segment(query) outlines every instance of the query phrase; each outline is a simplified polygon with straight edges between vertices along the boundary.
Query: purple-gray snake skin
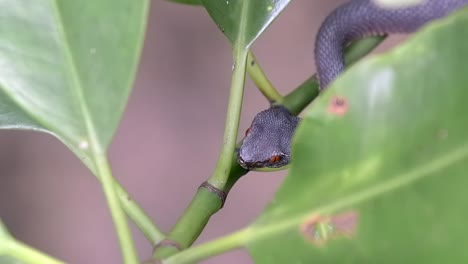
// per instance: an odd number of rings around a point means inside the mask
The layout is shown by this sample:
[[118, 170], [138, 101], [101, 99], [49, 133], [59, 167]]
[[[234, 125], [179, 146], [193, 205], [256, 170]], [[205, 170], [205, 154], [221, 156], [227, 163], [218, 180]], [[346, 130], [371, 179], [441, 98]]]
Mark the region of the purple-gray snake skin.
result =
[[343, 49], [350, 41], [372, 35], [379, 35], [397, 33], [410, 33], [417, 30], [426, 23], [432, 20], [443, 17], [467, 4], [468, 0], [423, 0], [421, 3], [414, 6], [397, 9], [382, 8], [376, 5], [374, 0], [351, 0], [333, 11], [326, 19], [323, 23], [318, 33], [315, 45], [315, 57], [320, 86], [323, 91], [344, 69], [344, 60]]

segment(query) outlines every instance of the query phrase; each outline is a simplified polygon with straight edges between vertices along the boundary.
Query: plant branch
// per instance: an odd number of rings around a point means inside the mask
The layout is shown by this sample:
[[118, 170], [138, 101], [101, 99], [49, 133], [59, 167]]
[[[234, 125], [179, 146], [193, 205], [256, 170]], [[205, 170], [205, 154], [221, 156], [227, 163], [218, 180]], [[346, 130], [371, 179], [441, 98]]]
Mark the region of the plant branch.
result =
[[[212, 215], [213, 215], [221, 209], [221, 202], [219, 197], [203, 188], [200, 188], [187, 208], [181, 217], [166, 238], [177, 242], [184, 249], [190, 247], [203, 230]], [[227, 183], [222, 190], [227, 194], [236, 182], [244, 175], [248, 172], [237, 164], [235, 155], [232, 157], [231, 164], [231, 169]], [[174, 247], [163, 247], [155, 249], [153, 257], [161, 259], [172, 255], [180, 251]]]
[[345, 63], [347, 66], [347, 70], [352, 65], [361, 59], [368, 54], [383, 41], [386, 39], [387, 35], [379, 36], [370, 37], [355, 41], [345, 48], [344, 53], [344, 57]]
[[[317, 81], [317, 76], [314, 74], [306, 80], [298, 87], [289, 94], [285, 96], [284, 100], [282, 105], [286, 107], [293, 115], [297, 115], [318, 96], [319, 92], [319, 85]], [[346, 48], [344, 52], [345, 56], [345, 62], [348, 67], [355, 63], [370, 52], [382, 42], [387, 36], [378, 36], [376, 37], [371, 37], [359, 40], [354, 42]]]
[[[151, 219], [139, 205], [116, 179], [112, 178], [114, 185], [115, 190], [119, 199], [121, 205], [123, 209], [128, 216], [135, 224], [138, 228], [144, 235], [150, 243], [154, 245], [164, 239], [165, 236], [161, 230], [155, 225]], [[96, 167], [94, 163], [89, 163], [91, 164], [87, 164], [88, 167], [99, 181], [102, 183], [102, 180], [97, 173]]]
[[251, 78], [254, 82], [262, 94], [272, 103], [276, 103], [280, 104], [283, 102], [283, 98], [269, 80], [266, 76], [251, 50], [249, 50], [247, 60], [247, 70]]
[[[176, 224], [168, 235], [167, 238], [178, 243], [184, 249], [192, 245], [206, 225], [211, 216], [215, 214], [220, 208], [220, 200], [215, 194], [199, 189], [194, 197], [192, 201]], [[285, 106], [296, 115], [302, 111], [319, 93], [318, 84], [314, 74], [291, 93], [284, 98], [283, 105]], [[173, 247], [164, 247], [156, 248], [153, 257], [159, 259], [168, 258], [165, 262], [163, 263], [184, 263], [195, 260], [191, 259], [192, 256], [197, 258], [210, 256], [211, 253], [216, 254], [222, 251], [222, 249], [211, 250], [209, 245], [208, 250], [201, 245], [179, 253], [179, 250]], [[348, 63], [354, 62], [369, 52], [381, 42], [384, 38], [371, 38], [359, 41], [350, 46], [346, 52], [346, 56]], [[249, 172], [238, 165], [234, 153], [234, 149], [233, 152], [229, 153], [230, 160], [229, 169], [230, 167], [229, 176], [223, 187], [219, 189], [227, 194], [236, 182], [244, 175]], [[185, 253], [190, 252], [202, 246], [202, 248], [198, 253]], [[221, 237], [216, 243], [224, 241]]]
[[103, 188], [114, 223], [119, 240], [125, 264], [138, 264], [139, 262], [134, 244], [125, 214], [122, 208], [116, 191], [114, 187], [115, 184], [105, 153], [98, 152], [94, 154], [97, 176], [101, 181]]
[[154, 245], [163, 240], [165, 236], [155, 225], [150, 218], [145, 212], [130, 196], [117, 180], [113, 179], [114, 181], [115, 189], [119, 198], [121, 204], [125, 212], [152, 245]]
[[249, 232], [249, 229], [244, 229], [234, 233], [220, 238], [191, 248], [176, 254], [172, 256], [167, 259], [162, 261], [162, 264], [177, 264], [194, 263], [212, 256], [237, 248], [241, 247], [248, 236]]
[[208, 181], [210, 184], [219, 189], [223, 189], [227, 182], [230, 170], [232, 165], [231, 161], [234, 154], [240, 118], [240, 114], [242, 105], [244, 86], [246, 68], [247, 50], [243, 48], [240, 48], [238, 44], [234, 49], [234, 67], [231, 84], [225, 128], [223, 144], [221, 152], [215, 169]]

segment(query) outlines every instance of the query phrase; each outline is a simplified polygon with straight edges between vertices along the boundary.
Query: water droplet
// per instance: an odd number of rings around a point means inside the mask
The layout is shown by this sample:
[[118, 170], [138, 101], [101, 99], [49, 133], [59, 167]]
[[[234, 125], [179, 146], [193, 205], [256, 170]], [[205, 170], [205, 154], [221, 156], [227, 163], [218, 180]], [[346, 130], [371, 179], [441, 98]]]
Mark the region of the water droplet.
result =
[[235, 61], [232, 66], [232, 71], [234, 71], [236, 66], [236, 65]]
[[272, 7], [274, 6], [270, 5], [268, 6], [267, 7], [267, 11], [270, 11], [274, 8]]
[[226, 1], [226, 4], [229, 5], [229, 1]]
[[85, 150], [89, 148], [89, 144], [87, 140], [83, 140], [79, 142], [79, 148], [83, 150]]

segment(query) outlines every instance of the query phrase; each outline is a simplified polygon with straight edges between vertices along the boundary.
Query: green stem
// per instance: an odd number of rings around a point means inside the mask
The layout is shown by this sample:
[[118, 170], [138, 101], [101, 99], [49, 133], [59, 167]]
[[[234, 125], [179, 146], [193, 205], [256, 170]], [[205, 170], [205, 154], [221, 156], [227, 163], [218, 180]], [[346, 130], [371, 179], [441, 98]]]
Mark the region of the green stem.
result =
[[237, 232], [212, 241], [191, 248], [176, 254], [162, 261], [162, 264], [175, 264], [194, 263], [212, 256], [243, 246], [244, 242], [249, 234], [249, 229], [244, 229]]
[[5, 244], [5, 254], [6, 254], [20, 261], [25, 263], [36, 264], [62, 264], [66, 263], [45, 254], [19, 241], [12, 239]]
[[147, 239], [150, 243], [154, 245], [163, 240], [165, 236], [154, 224], [151, 219], [144, 211], [130, 196], [115, 178], [114, 180], [115, 189], [119, 198], [121, 204], [125, 212]]
[[[208, 184], [221, 191], [227, 192], [231, 188], [234, 181], [230, 180], [231, 171], [235, 162], [235, 150], [241, 110], [242, 104], [246, 70], [247, 52], [245, 35], [241, 34], [237, 37], [233, 47], [233, 58], [234, 62], [226, 120], [223, 141], [223, 145], [214, 171], [212, 175], [208, 180]], [[220, 199], [215, 194], [201, 188], [197, 193], [189, 206], [167, 237], [167, 239], [176, 241], [182, 247], [187, 247], [191, 245], [199, 235], [206, 225], [210, 217], [220, 209]], [[157, 257], [164, 257], [177, 252], [177, 248], [157, 248], [153, 255]], [[240, 20], [239, 32], [246, 30], [247, 24], [247, 20]], [[248, 12], [249, 3], [245, 2], [242, 6], [241, 17]], [[197, 228], [189, 228], [194, 225]]]
[[298, 87], [290, 93], [286, 95], [283, 102], [283, 106], [287, 108], [293, 115], [298, 115], [303, 109], [309, 105], [312, 100], [316, 98], [319, 94], [319, 85], [315, 74], [306, 80]]
[[[113, 180], [115, 189], [122, 207], [125, 212], [147, 239], [153, 245], [164, 239], [165, 235], [156, 226], [151, 219], [139, 205], [136, 201], [134, 201], [127, 191], [124, 188], [114, 177]], [[88, 167], [99, 181], [102, 183], [101, 179], [97, 173], [96, 166], [93, 162], [87, 165]]]
[[97, 152], [94, 156], [96, 167], [96, 171], [102, 185], [114, 223], [119, 240], [125, 264], [138, 264], [139, 262], [129, 227], [127, 221], [126, 216], [122, 208], [116, 191], [114, 187], [115, 183], [105, 153]]
[[[284, 105], [292, 114], [296, 115], [300, 113], [310, 102], [318, 96], [319, 92], [319, 85], [317, 81], [316, 74], [314, 74], [305, 81], [297, 88], [285, 97], [282, 105]], [[344, 52], [345, 56], [345, 62], [348, 67], [356, 62], [373, 50], [377, 46], [387, 37], [385, 36], [379, 36], [375, 37], [371, 37], [359, 40], [354, 42], [346, 48]]]
[[[218, 196], [204, 188], [200, 188], [192, 201], [189, 205], [181, 218], [172, 229], [168, 236], [168, 239], [175, 241], [183, 248], [188, 248], [198, 237], [206, 225], [212, 215], [220, 209], [221, 203]], [[177, 248], [173, 247], [163, 247], [154, 252], [154, 257], [161, 258], [172, 255], [178, 252]]]
[[[153, 245], [157, 243], [163, 239], [165, 235], [157, 227], [152, 220], [139, 205], [135, 202], [121, 185], [119, 182], [114, 179], [115, 186], [121, 205], [128, 216], [135, 224], [138, 228], [149, 241]], [[133, 73], [130, 75], [134, 76], [128, 80], [129, 82], [125, 85], [130, 86], [134, 85], [138, 62], [139, 62], [142, 52], [144, 37], [138, 39], [138, 55], [134, 57]], [[147, 26], [148, 18], [150, 1], [145, 1], [143, 14], [141, 17], [141, 22], [143, 25], [138, 29], [142, 31], [138, 34], [143, 37]]]
[[266, 76], [264, 72], [259, 64], [256, 59], [253, 53], [249, 49], [247, 60], [247, 70], [251, 78], [254, 82], [263, 95], [272, 103], [276, 103], [281, 104], [283, 100], [283, 98], [269, 80]]
[[[219, 209], [220, 202], [218, 197], [211, 193], [208, 194], [199, 190], [194, 197], [192, 201], [176, 224], [168, 235], [167, 238], [180, 244], [183, 249], [187, 248], [193, 243], [204, 228], [211, 216], [216, 213]], [[315, 75], [308, 79], [300, 86], [286, 97], [283, 104], [289, 109], [293, 109], [293, 114], [298, 114], [317, 96], [319, 91]], [[230, 190], [237, 181], [237, 180], [248, 172], [242, 168], [237, 163], [236, 158], [231, 151], [223, 158], [230, 157], [229, 166], [230, 170], [228, 178], [223, 187], [216, 187], [228, 194]], [[370, 41], [366, 39], [359, 42], [353, 45], [347, 52], [353, 52], [354, 56], [361, 54], [361, 57], [371, 50], [382, 40], [376, 41], [374, 40]], [[175, 254], [178, 256], [185, 256], [186, 252], [192, 252], [192, 248], [183, 251], [177, 254], [178, 250], [173, 247], [162, 247], [156, 249], [153, 255], [156, 258], [166, 258]], [[232, 88], [236, 82], [238, 84], [241, 78], [237, 75], [241, 73], [234, 71]], [[167, 259], [171, 263], [177, 263], [179, 257], [175, 259], [171, 258]], [[355, 56], [351, 61], [358, 59]], [[207, 251], [203, 251], [207, 254], [212, 254]], [[353, 50], [358, 48], [360, 52]], [[234, 79], [239, 78], [235, 83]], [[183, 261], [189, 261], [188, 259]]]
[[4, 225], [2, 220], [0, 218], [0, 241], [9, 239], [10, 237], [11, 239], [11, 236], [8, 230], [5, 225]]
[[377, 36], [365, 38], [358, 41], [353, 42], [352, 44], [345, 48], [344, 52], [345, 56], [344, 55], [345, 63], [348, 67], [349, 66], [355, 63], [368, 54], [384, 40], [387, 36], [385, 35], [383, 36]]
[[234, 67], [231, 84], [225, 128], [224, 135], [223, 146], [215, 169], [212, 175], [208, 181], [210, 184], [219, 189], [223, 189], [227, 181], [232, 164], [231, 160], [235, 152], [236, 141], [240, 118], [243, 96], [246, 67], [247, 53], [246, 49], [242, 48], [234, 48]]
[[[175, 241], [184, 249], [192, 245], [207, 224], [211, 216], [220, 210], [221, 203], [219, 197], [203, 188], [200, 188], [197, 192], [192, 201], [176, 224], [166, 238]], [[235, 156], [231, 161], [231, 169], [227, 183], [222, 190], [227, 194], [236, 182], [244, 175], [248, 172], [237, 164]], [[173, 247], [161, 247], [154, 251], [153, 257], [161, 259], [175, 254], [179, 251]]]

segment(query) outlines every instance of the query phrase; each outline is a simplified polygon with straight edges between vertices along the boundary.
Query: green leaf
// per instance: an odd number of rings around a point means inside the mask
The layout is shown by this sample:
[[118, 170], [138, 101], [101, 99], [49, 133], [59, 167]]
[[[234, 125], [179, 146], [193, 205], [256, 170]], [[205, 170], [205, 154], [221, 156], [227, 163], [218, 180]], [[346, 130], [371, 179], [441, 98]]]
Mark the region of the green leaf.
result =
[[0, 264], [21, 264], [25, 262], [20, 262], [20, 261], [8, 256], [0, 256]]
[[468, 263], [466, 225], [468, 199], [466, 195], [468, 160], [467, 86], [468, 36], [468, 14], [466, 10], [429, 26], [391, 53], [361, 62], [340, 77], [331, 88], [315, 101], [299, 127], [294, 142], [293, 154], [294, 160], [288, 176], [271, 204], [250, 228], [246, 244], [257, 263]]
[[202, 4], [201, 0], [168, 0], [168, 1], [181, 4], [196, 5], [202, 5]]
[[203, 4], [212, 18], [231, 43], [239, 48], [243, 48], [247, 49], [253, 42], [268, 26], [280, 13], [287, 5], [291, 0], [264, 0], [260, 1], [240, 0], [201, 0]]
[[1, 219], [0, 220], [0, 241], [3, 241], [11, 238], [11, 236], [8, 230]]
[[24, 244], [20, 242], [15, 240], [9, 233], [6, 227], [0, 218], [0, 264], [10, 264], [33, 263], [56, 264], [62, 264], [63, 262], [48, 256], [43, 253]]
[[0, 129], [18, 129], [37, 130], [49, 133], [57, 137], [76, 153], [91, 168], [90, 152], [104, 152], [111, 140], [120, 119], [131, 88], [141, 48], [146, 19], [147, 1], [109, 0], [54, 0], [16, 0], [0, 2], [0, 61], [2, 66], [0, 72]]
[[5, 264], [20, 263], [15, 260], [5, 255], [9, 252], [8, 246], [8, 242], [9, 244], [11, 240], [12, 239], [10, 234], [7, 229], [2, 220], [0, 218], [0, 264]]

